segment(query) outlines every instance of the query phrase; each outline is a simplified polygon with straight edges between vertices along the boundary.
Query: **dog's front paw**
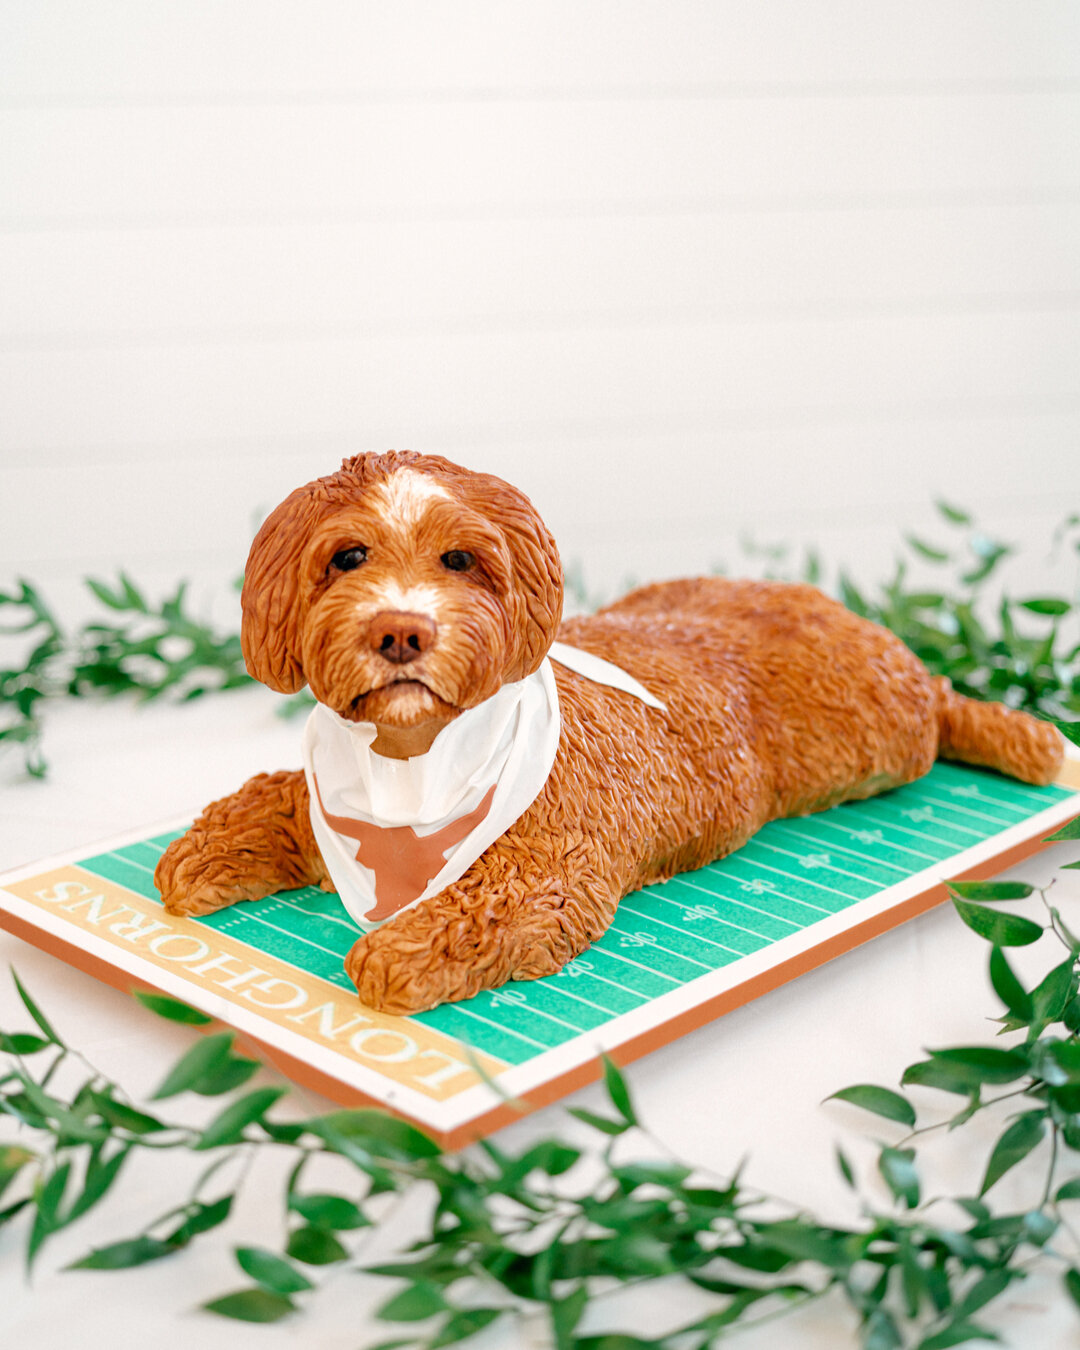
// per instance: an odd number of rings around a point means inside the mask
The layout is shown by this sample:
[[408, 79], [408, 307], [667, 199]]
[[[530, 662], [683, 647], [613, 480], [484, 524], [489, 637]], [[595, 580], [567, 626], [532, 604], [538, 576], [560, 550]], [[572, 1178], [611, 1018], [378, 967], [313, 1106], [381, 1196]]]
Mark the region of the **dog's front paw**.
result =
[[405, 1015], [429, 1009], [449, 999], [465, 997], [465, 993], [454, 994], [446, 992], [448, 969], [433, 943], [415, 944], [389, 927], [373, 931], [357, 941], [346, 958], [346, 972], [355, 985], [361, 1002], [378, 1011], [396, 1015]]
[[170, 844], [160, 859], [154, 874], [154, 883], [160, 892], [166, 911], [176, 916], [193, 917], [207, 914], [239, 901], [260, 898], [270, 892], [263, 880], [252, 873], [251, 860], [229, 850], [226, 844], [190, 830], [186, 835]]
[[556, 973], [576, 951], [566, 940], [558, 916], [548, 911], [520, 923], [494, 922], [489, 911], [463, 911], [436, 898], [371, 932], [356, 942], [346, 960], [346, 970], [364, 1004], [381, 1012], [404, 1015], [465, 999], [514, 979], [532, 979]]

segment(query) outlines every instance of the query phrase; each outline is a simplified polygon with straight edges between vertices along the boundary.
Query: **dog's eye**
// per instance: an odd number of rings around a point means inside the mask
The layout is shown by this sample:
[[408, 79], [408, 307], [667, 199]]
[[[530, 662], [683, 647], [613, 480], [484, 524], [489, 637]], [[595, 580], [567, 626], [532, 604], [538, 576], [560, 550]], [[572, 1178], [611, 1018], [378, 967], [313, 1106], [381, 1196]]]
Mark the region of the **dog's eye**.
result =
[[441, 562], [448, 570], [460, 572], [470, 571], [476, 566], [476, 558], [472, 553], [462, 550], [452, 550], [441, 555]]
[[331, 560], [331, 565], [341, 571], [349, 571], [357, 568], [366, 561], [367, 551], [364, 546], [357, 546], [335, 553]]

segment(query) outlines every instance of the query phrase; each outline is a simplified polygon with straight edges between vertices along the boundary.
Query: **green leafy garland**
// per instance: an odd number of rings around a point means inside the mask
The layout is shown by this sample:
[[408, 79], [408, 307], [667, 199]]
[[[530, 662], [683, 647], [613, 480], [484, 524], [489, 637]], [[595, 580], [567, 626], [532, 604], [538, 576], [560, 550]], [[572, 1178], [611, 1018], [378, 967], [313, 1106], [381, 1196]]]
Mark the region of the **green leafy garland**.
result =
[[116, 617], [111, 621], [95, 620], [85, 624], [69, 639], [37, 588], [23, 580], [11, 594], [0, 592], [0, 604], [14, 612], [14, 622], [0, 629], [0, 635], [20, 638], [30, 649], [21, 666], [0, 670], [0, 744], [22, 746], [26, 771], [33, 777], [43, 777], [47, 767], [41, 749], [43, 731], [41, 709], [46, 701], [60, 697], [114, 696], [133, 693], [147, 701], [167, 694], [188, 700], [210, 693], [254, 684], [245, 669], [238, 634], [221, 635], [186, 611], [186, 583], [181, 583], [173, 595], [154, 606], [123, 572], [114, 587], [89, 578], [85, 586]]
[[[499, 1318], [546, 1325], [555, 1350], [707, 1350], [732, 1330], [831, 1294], [841, 1294], [855, 1313], [863, 1350], [935, 1350], [997, 1336], [980, 1318], [985, 1308], [1040, 1264], [1059, 1264], [1068, 1296], [1080, 1306], [1080, 1240], [1068, 1217], [1080, 1189], [1080, 943], [1042, 888], [1047, 923], [1001, 911], [998, 904], [1030, 897], [1036, 888], [1017, 882], [955, 882], [949, 887], [960, 918], [991, 945], [990, 980], [1005, 1010], [998, 1020], [1011, 1043], [938, 1049], [904, 1069], [900, 1091], [873, 1084], [855, 1084], [832, 1095], [899, 1126], [900, 1138], [878, 1148], [877, 1169], [893, 1200], [885, 1211], [863, 1192], [863, 1221], [852, 1228], [829, 1225], [743, 1186], [738, 1175], [716, 1179], [674, 1160], [626, 1161], [619, 1154], [624, 1135], [647, 1136], [618, 1068], [603, 1064], [610, 1114], [571, 1109], [604, 1142], [588, 1153], [554, 1136], [510, 1154], [490, 1140], [458, 1155], [445, 1154], [418, 1129], [378, 1110], [341, 1110], [293, 1121], [270, 1115], [287, 1090], [276, 1086], [242, 1090], [260, 1065], [236, 1052], [232, 1032], [205, 1035], [168, 1071], [149, 1103], [136, 1103], [67, 1044], [15, 976], [33, 1031], [1, 1032], [0, 1113], [18, 1124], [20, 1142], [0, 1149], [0, 1191], [18, 1195], [0, 1210], [0, 1227], [24, 1215], [28, 1268], [50, 1237], [89, 1213], [116, 1183], [128, 1158], [139, 1150], [189, 1150], [214, 1159], [190, 1195], [128, 1239], [94, 1249], [70, 1268], [114, 1271], [170, 1257], [229, 1218], [239, 1188], [207, 1195], [224, 1162], [280, 1148], [294, 1160], [281, 1198], [288, 1237], [282, 1250], [237, 1246], [232, 1254], [246, 1284], [204, 1305], [211, 1313], [251, 1322], [273, 1322], [294, 1314], [316, 1294], [322, 1268], [346, 1265], [402, 1282], [375, 1315], [405, 1333], [379, 1345], [430, 1350], [461, 1342]], [[621, 1330], [581, 1335], [582, 1316], [612, 1290], [673, 1277], [716, 1299], [715, 1309], [654, 1339]], [[983, 1166], [977, 1193], [923, 1201], [918, 1150], [928, 1134], [959, 1127], [988, 1110], [1008, 1119]], [[380, 1221], [380, 1197], [420, 1189], [430, 1196], [428, 1232], [393, 1261], [361, 1266], [350, 1252], [351, 1235]], [[985, 1197], [1045, 1141], [1032, 1201], [1019, 1210], [995, 1214]], [[1067, 953], [1032, 989], [1023, 986], [1004, 950], [1032, 943], [1049, 930]], [[201, 1129], [168, 1121], [159, 1104], [183, 1092], [230, 1099]], [[304, 1174], [315, 1158], [337, 1158], [349, 1180], [340, 1191], [307, 1189]], [[959, 1104], [942, 1118], [921, 1123], [906, 1087], [934, 1088]], [[139, 994], [140, 1001], [163, 1017], [198, 1027], [212, 1019], [164, 995]], [[836, 1162], [847, 1185], [858, 1191], [854, 1169], [839, 1149]], [[1049, 838], [1080, 840], [1080, 817]], [[78, 1082], [64, 1094], [55, 1084], [78, 1063]], [[942, 1207], [964, 1217], [959, 1224], [938, 1217]]]
[[[944, 547], [908, 535], [895, 575], [872, 596], [866, 595], [849, 575], [840, 571], [835, 590], [848, 608], [893, 630], [935, 674], [948, 675], [960, 693], [980, 698], [994, 698], [1054, 718], [1080, 718], [1080, 641], [1067, 648], [1066, 624], [1077, 616], [1076, 597], [1042, 596], [1015, 601], [1006, 595], [991, 605], [991, 591], [1000, 565], [1013, 551], [1010, 545], [983, 535], [967, 513], [941, 501], [937, 509], [957, 540]], [[42, 708], [56, 698], [133, 694], [145, 700], [167, 695], [184, 699], [249, 685], [237, 633], [222, 635], [187, 611], [186, 584], [161, 603], [152, 604], [123, 572], [113, 586], [90, 578], [85, 585], [109, 613], [83, 625], [69, 638], [37, 588], [22, 580], [11, 593], [0, 592], [0, 611], [6, 606], [14, 621], [0, 631], [30, 649], [20, 665], [0, 669], [0, 746], [21, 746], [28, 774], [44, 776]], [[743, 542], [743, 553], [767, 564], [769, 575], [798, 575], [817, 584], [822, 578], [822, 561], [811, 551], [800, 569], [787, 568], [789, 549]], [[911, 586], [908, 576], [913, 559], [953, 573], [947, 587], [930, 591]], [[1080, 516], [1071, 515], [1057, 529], [1053, 546], [1080, 554]], [[584, 608], [596, 607], [578, 566], [567, 568], [567, 592]], [[312, 705], [305, 691], [281, 704], [285, 715]]]
[[[900, 1087], [933, 1087], [961, 1104], [944, 1118], [922, 1124], [906, 1091], [856, 1084], [833, 1095], [891, 1122], [903, 1133], [878, 1150], [877, 1169], [894, 1201], [887, 1213], [864, 1194], [862, 1223], [849, 1229], [827, 1225], [743, 1186], [739, 1177], [708, 1177], [676, 1161], [625, 1161], [620, 1152], [623, 1136], [648, 1137], [617, 1068], [604, 1064], [611, 1115], [572, 1110], [604, 1144], [586, 1153], [554, 1136], [512, 1156], [490, 1141], [459, 1155], [444, 1155], [424, 1133], [380, 1111], [341, 1110], [297, 1121], [271, 1116], [286, 1088], [243, 1089], [259, 1064], [237, 1052], [231, 1032], [206, 1035], [169, 1071], [149, 1103], [137, 1104], [65, 1042], [16, 977], [17, 990], [36, 1031], [0, 1032], [0, 1115], [15, 1123], [18, 1141], [0, 1150], [0, 1224], [25, 1223], [28, 1266], [51, 1237], [89, 1213], [116, 1183], [129, 1157], [140, 1150], [204, 1151], [212, 1161], [192, 1193], [133, 1237], [90, 1252], [75, 1267], [113, 1271], [169, 1257], [229, 1218], [239, 1187], [216, 1193], [222, 1161], [285, 1149], [294, 1160], [282, 1198], [288, 1236], [281, 1252], [247, 1245], [233, 1250], [246, 1285], [205, 1305], [212, 1313], [252, 1322], [272, 1322], [296, 1313], [317, 1291], [320, 1270], [353, 1264], [354, 1233], [381, 1221], [382, 1197], [423, 1189], [432, 1199], [429, 1231], [395, 1261], [361, 1268], [403, 1282], [376, 1314], [400, 1332], [380, 1348], [455, 1345], [502, 1317], [547, 1326], [555, 1350], [704, 1350], [734, 1330], [834, 1292], [854, 1309], [863, 1350], [936, 1350], [995, 1335], [975, 1317], [1039, 1263], [1058, 1262], [1069, 1297], [1080, 1306], [1080, 1239], [1069, 1223], [1070, 1202], [1080, 1201], [1080, 1174], [1058, 1175], [1080, 1146], [1080, 943], [1042, 889], [1047, 924], [988, 907], [1034, 894], [1026, 883], [957, 883], [952, 898], [963, 922], [991, 944], [990, 976], [1012, 1044], [941, 1049], [905, 1069]], [[22, 667], [0, 671], [0, 705], [10, 714], [0, 740], [20, 744], [30, 773], [42, 774], [40, 704], [54, 696], [134, 692], [151, 699], [169, 691], [187, 698], [246, 683], [237, 637], [218, 635], [184, 611], [184, 588], [156, 608], [122, 575], [116, 588], [88, 581], [95, 596], [122, 619], [85, 625], [70, 643], [33, 586], [0, 597], [20, 618], [12, 628], [32, 649]], [[963, 693], [1001, 698], [1055, 719], [1080, 716], [1080, 647], [1058, 651], [1062, 621], [1076, 612], [1073, 601], [1043, 597], [997, 604], [995, 632], [977, 612], [987, 580], [1009, 549], [976, 533], [965, 513], [941, 503], [943, 518], [966, 532], [959, 552], [908, 539], [911, 551], [937, 566], [958, 565], [959, 596], [911, 590], [905, 562], [875, 600], [865, 598], [846, 575], [838, 580], [844, 603], [895, 630], [936, 673], [948, 674]], [[933, 1131], [959, 1128], [984, 1111], [1012, 1112], [983, 1167], [979, 1192], [952, 1200], [959, 1227], [936, 1217], [944, 1200], [922, 1201], [918, 1150]], [[593, 1321], [606, 1293], [660, 1278], [678, 1278], [717, 1301], [714, 1310], [653, 1340], [629, 1332], [579, 1333], [587, 1308]], [[995, 1214], [985, 1198], [1000, 1179], [1048, 1140], [1035, 1201], [1019, 1212]], [[1004, 950], [1033, 942], [1046, 931], [1053, 933], [1068, 953], [1033, 989], [1023, 987]], [[229, 1100], [200, 1130], [167, 1120], [157, 1104], [183, 1092]], [[307, 1168], [329, 1155], [350, 1178], [341, 1192], [306, 1188]], [[210, 1022], [202, 1013], [160, 995], [139, 998], [163, 1017], [196, 1026]], [[840, 1150], [836, 1162], [847, 1185], [859, 1190], [851, 1164]], [[1020, 632], [1020, 610], [1043, 625], [1034, 635]], [[1080, 840], [1080, 820], [1050, 838]], [[1078, 519], [1072, 516], [1058, 533], [1073, 542]], [[821, 565], [811, 556], [802, 572], [817, 581]], [[1080, 744], [1077, 724], [1058, 721], [1066, 735]]]

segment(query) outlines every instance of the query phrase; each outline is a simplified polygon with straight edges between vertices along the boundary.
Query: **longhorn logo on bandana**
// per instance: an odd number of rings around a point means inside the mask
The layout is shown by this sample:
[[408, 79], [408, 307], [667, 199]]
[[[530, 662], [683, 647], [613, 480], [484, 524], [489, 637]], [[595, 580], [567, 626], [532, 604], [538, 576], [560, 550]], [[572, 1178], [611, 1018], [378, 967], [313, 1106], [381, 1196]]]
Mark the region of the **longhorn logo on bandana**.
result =
[[376, 907], [365, 914], [367, 920], [375, 922], [387, 919], [419, 898], [445, 865], [447, 852], [467, 837], [488, 814], [495, 792], [493, 784], [476, 809], [430, 834], [419, 835], [412, 826], [385, 827], [328, 812], [322, 800], [317, 778], [313, 775], [320, 807], [325, 819], [332, 829], [359, 844], [354, 859], [375, 873]]
[[663, 705], [626, 672], [596, 656], [556, 643], [538, 670], [461, 713], [440, 732], [427, 753], [405, 760], [387, 759], [371, 750], [378, 731], [372, 723], [350, 722], [322, 704], [314, 708], [304, 731], [303, 755], [312, 830], [331, 881], [352, 921], [365, 930], [412, 907], [462, 878], [490, 846], [512, 827], [542, 791], [557, 756], [561, 723], [552, 659], [590, 680], [620, 691], [663, 711]]

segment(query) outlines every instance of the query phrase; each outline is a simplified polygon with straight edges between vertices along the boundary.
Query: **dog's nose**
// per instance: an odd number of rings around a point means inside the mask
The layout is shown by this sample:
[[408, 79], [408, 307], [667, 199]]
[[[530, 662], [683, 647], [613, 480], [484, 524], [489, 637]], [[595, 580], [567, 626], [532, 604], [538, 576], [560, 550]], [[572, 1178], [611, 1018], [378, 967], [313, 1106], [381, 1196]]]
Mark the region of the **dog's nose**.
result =
[[369, 644], [374, 651], [393, 664], [404, 665], [423, 655], [433, 645], [436, 634], [436, 624], [424, 615], [406, 612], [384, 611], [376, 615], [369, 627]]

